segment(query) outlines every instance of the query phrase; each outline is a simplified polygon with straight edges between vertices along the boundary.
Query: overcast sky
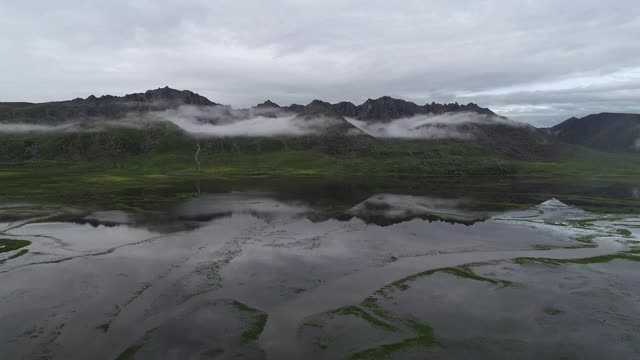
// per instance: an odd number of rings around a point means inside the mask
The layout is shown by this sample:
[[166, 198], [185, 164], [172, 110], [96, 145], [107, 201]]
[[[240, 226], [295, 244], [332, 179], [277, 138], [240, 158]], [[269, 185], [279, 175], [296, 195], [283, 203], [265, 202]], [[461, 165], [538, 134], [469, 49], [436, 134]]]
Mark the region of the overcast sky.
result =
[[2, 0], [0, 7], [0, 101], [47, 101], [108, 94], [120, 95], [163, 86], [194, 90], [216, 102], [244, 108], [269, 98], [279, 104], [307, 103], [315, 97], [329, 101], [349, 100], [357, 103], [386, 94], [423, 104], [427, 102], [476, 102], [508, 117], [541, 125], [553, 124], [569, 117], [604, 111], [640, 112], [640, 5], [637, 0], [470, 0], [414, 1], [280, 0], [276, 1], [146, 0], [73, 1], [67, 0]]

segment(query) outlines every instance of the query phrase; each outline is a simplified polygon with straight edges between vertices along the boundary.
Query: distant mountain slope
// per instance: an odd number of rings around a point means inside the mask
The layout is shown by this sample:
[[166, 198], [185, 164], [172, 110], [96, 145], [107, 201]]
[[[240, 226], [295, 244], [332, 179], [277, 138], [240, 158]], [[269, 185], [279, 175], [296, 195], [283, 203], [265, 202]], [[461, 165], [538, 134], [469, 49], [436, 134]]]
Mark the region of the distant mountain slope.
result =
[[318, 100], [314, 100], [300, 110], [293, 120], [304, 123], [307, 128], [315, 130], [313, 136], [302, 136], [310, 144], [312, 149], [330, 154], [349, 157], [358, 154], [371, 151], [377, 147], [379, 141], [350, 123], [334, 109], [330, 103], [325, 102]]
[[[527, 124], [516, 123], [496, 114], [492, 111], [472, 103], [461, 105], [457, 103], [447, 104], [430, 103], [421, 106], [408, 101], [385, 96], [377, 99], [369, 99], [359, 106], [349, 102], [341, 102], [334, 104], [316, 100], [304, 107], [293, 107], [279, 108], [299, 114], [297, 119], [310, 119], [320, 117], [334, 119], [340, 125], [332, 127], [332, 133], [363, 133], [343, 118], [353, 118], [370, 123], [380, 123], [386, 126], [394, 120], [422, 115], [430, 116], [464, 114], [469, 114], [469, 116], [454, 116], [450, 118], [444, 117], [436, 124], [428, 124], [415, 128], [416, 138], [434, 139], [434, 137], [420, 136], [421, 130], [438, 134], [456, 134], [451, 138], [460, 138], [477, 144], [510, 158], [522, 160], [532, 160], [557, 157], [562, 148], [555, 139], [547, 133]], [[257, 107], [262, 107], [268, 103], [272, 106], [276, 105], [268, 100]], [[435, 138], [448, 138], [444, 136]]]
[[303, 121], [309, 124], [309, 126], [317, 128], [319, 132], [326, 132], [335, 135], [365, 135], [365, 133], [350, 123], [332, 107], [332, 104], [318, 100], [314, 100], [309, 104], [307, 105], [295, 116], [294, 121]]
[[562, 141], [569, 143], [587, 146], [609, 151], [632, 150], [636, 150], [640, 149], [640, 114], [612, 113], [600, 113], [586, 116], [582, 118], [571, 118], [549, 129], [549, 132], [557, 137]]
[[182, 105], [202, 105], [209, 106], [217, 104], [202, 96], [188, 90], [177, 90], [166, 87], [139, 93], [129, 94], [121, 97], [108, 95], [97, 97], [91, 95], [85, 99], [79, 98], [67, 101], [40, 103], [0, 103], [0, 122], [25, 123], [55, 124], [92, 118], [115, 118], [124, 116], [132, 112], [142, 112], [164, 110]]
[[472, 134], [474, 134], [476, 143], [495, 152], [506, 156], [510, 158], [527, 161], [555, 159], [563, 155], [564, 151], [564, 146], [553, 137], [541, 130], [526, 124], [515, 126], [502, 123], [494, 124], [469, 124], [475, 129], [468, 131]]

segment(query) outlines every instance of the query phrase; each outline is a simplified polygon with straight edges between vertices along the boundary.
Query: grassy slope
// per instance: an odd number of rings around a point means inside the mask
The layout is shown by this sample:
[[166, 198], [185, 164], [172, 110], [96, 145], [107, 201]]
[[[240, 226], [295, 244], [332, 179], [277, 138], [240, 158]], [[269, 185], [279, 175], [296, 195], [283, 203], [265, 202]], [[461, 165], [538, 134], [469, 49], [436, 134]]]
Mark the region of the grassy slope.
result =
[[193, 157], [197, 142], [201, 145], [200, 159], [202, 175], [222, 176], [243, 175], [390, 176], [508, 176], [576, 177], [611, 176], [640, 176], [640, 158], [634, 153], [607, 153], [568, 144], [566, 153], [562, 158], [545, 161], [521, 161], [510, 159], [478, 145], [460, 140], [423, 141], [419, 140], [385, 140], [365, 139], [364, 145], [355, 148], [350, 137], [338, 138], [306, 137], [300, 138], [215, 138], [195, 140], [177, 131], [153, 128], [142, 131], [122, 128], [103, 132], [64, 134], [0, 134], [0, 180], [14, 172], [22, 173], [43, 171], [49, 175], [82, 174], [129, 176], [167, 175], [176, 172], [195, 169], [196, 165]]
[[524, 176], [570, 177], [595, 177], [640, 178], [640, 157], [637, 153], [629, 152], [604, 152], [576, 145], [571, 145], [567, 147], [569, 151], [561, 160], [541, 162], [523, 162], [518, 164], [519, 171], [519, 175]]
[[[176, 129], [153, 126], [143, 131], [123, 128], [76, 134], [0, 134], [0, 198], [29, 201], [34, 199], [71, 200], [103, 202], [116, 191], [132, 199], [145, 198], [145, 207], [153, 207], [171, 199], [162, 196], [163, 189], [173, 187], [171, 198], [176, 198], [175, 187], [198, 178], [240, 181], [263, 181], [267, 179], [300, 177], [339, 180], [358, 179], [373, 182], [397, 183], [398, 179], [411, 178], [416, 182], [435, 177], [517, 177], [532, 179], [615, 177], [633, 181], [640, 178], [640, 161], [635, 154], [599, 152], [576, 146], [569, 146], [570, 151], [560, 160], [528, 162], [509, 159], [478, 145], [462, 141], [379, 140], [367, 138], [340, 137], [336, 138], [309, 137], [295, 138], [227, 138], [193, 139]], [[197, 142], [203, 147], [200, 155], [201, 171], [195, 171], [196, 164], [193, 157]], [[123, 208], [139, 205], [128, 203]]]
[[265, 174], [274, 175], [375, 176], [398, 175], [405, 176], [456, 175], [503, 175], [514, 174], [515, 170], [510, 162], [477, 145], [461, 141], [384, 141], [365, 136], [319, 136], [260, 138], [216, 138], [194, 139], [177, 130], [165, 125], [153, 125], [142, 130], [115, 128], [100, 132], [68, 133], [39, 133], [0, 135], [0, 161], [5, 163], [4, 167], [27, 170], [49, 168], [50, 173], [59, 167], [69, 168], [71, 173], [98, 173], [109, 174], [124, 173], [131, 175], [165, 174], [183, 170], [193, 170], [196, 165], [193, 158], [197, 144], [201, 145], [200, 160], [202, 173], [213, 175], [248, 175]]

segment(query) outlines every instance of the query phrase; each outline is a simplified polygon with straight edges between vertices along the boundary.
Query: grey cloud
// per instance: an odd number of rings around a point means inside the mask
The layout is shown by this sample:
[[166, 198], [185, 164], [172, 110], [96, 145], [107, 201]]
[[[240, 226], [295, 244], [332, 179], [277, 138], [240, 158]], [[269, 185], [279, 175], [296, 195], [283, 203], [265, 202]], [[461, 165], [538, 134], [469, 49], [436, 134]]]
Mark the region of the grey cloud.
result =
[[178, 108], [152, 114], [152, 117], [170, 122], [195, 136], [274, 136], [283, 135], [288, 136], [314, 134], [320, 133], [336, 123], [336, 119], [318, 117], [309, 122], [296, 118], [296, 114], [280, 111], [254, 109], [248, 110], [234, 110], [221, 106], [205, 107], [183, 106]]
[[[586, 89], [581, 86], [559, 90], [526, 91], [531, 84], [558, 82], [568, 78], [597, 78], [638, 66], [640, 17], [636, 0], [622, 0], [610, 3], [595, 0], [571, 1], [426, 1], [411, 0], [400, 3], [378, 0], [363, 2], [340, 0], [321, 1], [297, 0], [228, 2], [199, 0], [113, 1], [38, 1], [0, 3], [0, 31], [6, 35], [0, 38], [0, 64], [5, 70], [0, 88], [0, 101], [42, 101], [111, 93], [117, 95], [167, 85], [196, 91], [220, 103], [245, 107], [270, 98], [279, 103], [307, 103], [314, 98], [360, 102], [371, 96], [392, 95], [420, 102], [472, 101], [506, 110], [502, 115], [540, 124], [591, 111], [640, 111], [640, 74], [631, 75], [626, 82], [613, 82]], [[480, 94], [511, 87], [521, 89], [497, 96]]]
[[350, 118], [346, 119], [355, 126], [373, 136], [383, 138], [407, 138], [430, 139], [445, 139], [449, 138], [468, 139], [474, 136], [473, 132], [468, 129], [463, 129], [464, 125], [473, 124], [502, 124], [512, 126], [527, 126], [524, 124], [515, 122], [511, 120], [482, 114], [462, 112], [464, 113], [453, 113], [438, 115], [419, 115], [407, 118], [396, 119], [392, 121], [383, 123], [369, 122]]

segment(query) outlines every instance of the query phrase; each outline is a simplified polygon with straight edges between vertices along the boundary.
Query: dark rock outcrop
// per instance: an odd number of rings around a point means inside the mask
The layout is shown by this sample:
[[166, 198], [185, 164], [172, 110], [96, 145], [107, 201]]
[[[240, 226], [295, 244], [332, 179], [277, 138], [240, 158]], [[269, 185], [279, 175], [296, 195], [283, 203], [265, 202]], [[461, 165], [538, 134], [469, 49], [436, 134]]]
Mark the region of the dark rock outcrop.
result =
[[149, 90], [143, 93], [138, 93], [128, 94], [120, 98], [108, 95], [95, 99], [99, 101], [122, 103], [152, 103], [170, 105], [196, 105], [205, 106], [218, 105], [203, 96], [202, 96], [189, 90], [177, 90], [168, 87], [160, 88], [153, 90]]
[[268, 100], [255, 106], [255, 108], [279, 108], [281, 107], [277, 104], [268, 99]]
[[294, 121], [299, 121], [305, 123], [310, 129], [315, 129], [318, 134], [334, 136], [357, 135], [367, 135], [361, 130], [350, 123], [341, 115], [336, 111], [330, 103], [318, 100], [314, 100], [307, 105], [295, 116]]
[[349, 102], [341, 102], [333, 105], [333, 107], [341, 116], [356, 118], [363, 121], [380, 122], [387, 122], [395, 119], [415, 116], [416, 115], [439, 115], [448, 113], [465, 112], [469, 112], [492, 116], [499, 116], [489, 109], [481, 107], [473, 103], [462, 105], [457, 103], [443, 104], [439, 104], [434, 102], [421, 106], [411, 102], [386, 96], [375, 99], [369, 99], [362, 104], [357, 106]]
[[410, 117], [420, 113], [420, 106], [414, 103], [385, 96], [377, 99], [369, 99], [361, 105], [358, 113], [358, 117], [360, 120], [373, 121], [387, 121], [404, 117]]
[[358, 115], [359, 109], [357, 106], [350, 102], [343, 101], [336, 104], [333, 104], [332, 106], [336, 112], [345, 117], [357, 117]]
[[339, 119], [346, 121], [333, 107], [330, 103], [315, 99], [307, 105], [300, 111], [298, 112], [298, 116], [295, 118], [299, 118], [310, 119], [316, 117], [323, 117]]
[[440, 114], [460, 112], [470, 112], [493, 116], [499, 116], [489, 109], [481, 107], [474, 103], [470, 103], [465, 105], [457, 104], [459, 103], [440, 104], [433, 102], [430, 104], [426, 104], [422, 107], [421, 112], [423, 114]]
[[116, 118], [125, 116], [130, 113], [135, 112], [162, 111], [184, 105], [209, 106], [218, 105], [205, 97], [188, 90], [180, 90], [164, 87], [142, 93], [129, 94], [121, 97], [109, 95], [98, 97], [91, 95], [85, 99], [78, 98], [68, 101], [40, 103], [0, 103], [0, 122], [15, 122], [34, 123], [55, 124], [92, 118]]

